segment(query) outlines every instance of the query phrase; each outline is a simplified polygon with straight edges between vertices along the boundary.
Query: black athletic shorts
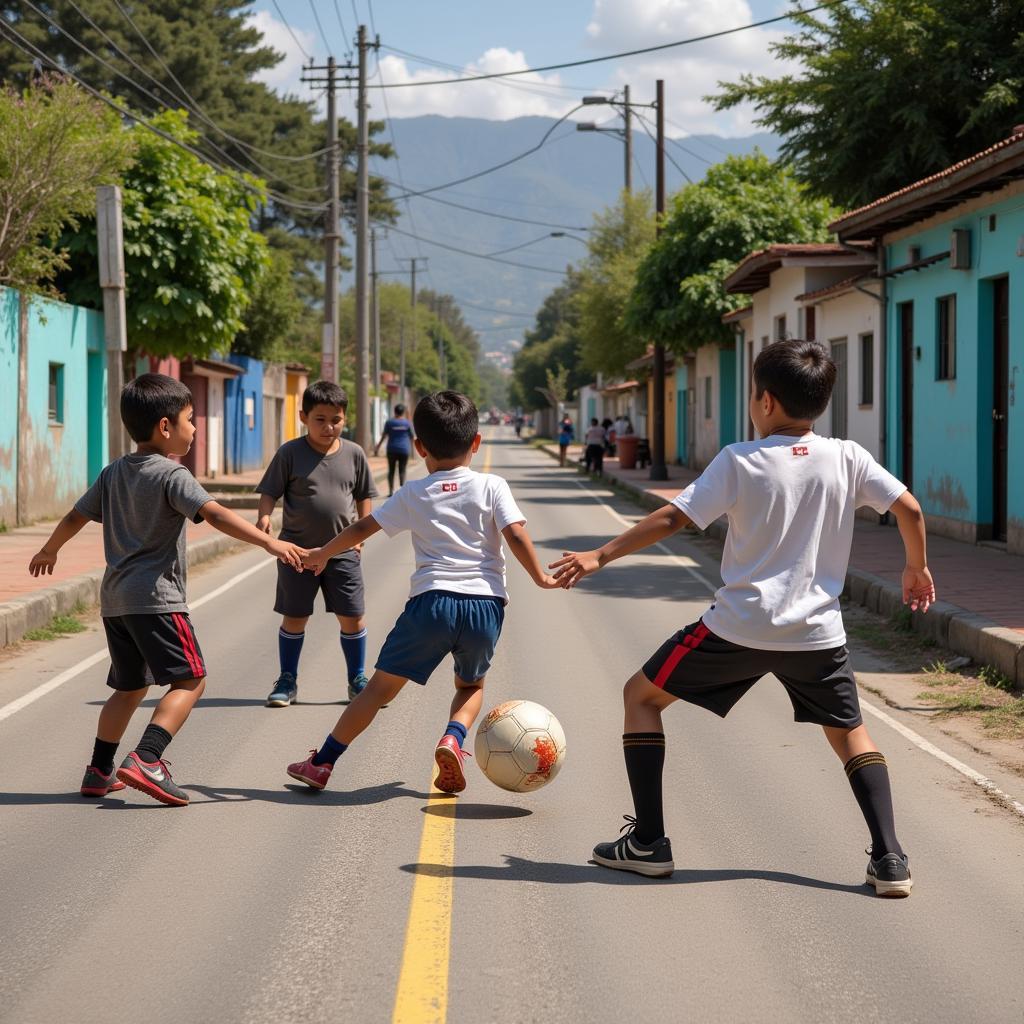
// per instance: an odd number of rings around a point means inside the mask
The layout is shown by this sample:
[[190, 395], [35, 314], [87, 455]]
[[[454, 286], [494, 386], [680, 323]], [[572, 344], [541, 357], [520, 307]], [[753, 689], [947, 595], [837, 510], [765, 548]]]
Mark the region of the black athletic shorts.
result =
[[274, 612], [291, 617], [307, 617], [313, 614], [316, 595], [319, 591], [323, 592], [325, 608], [328, 612], [349, 617], [361, 617], [365, 609], [364, 589], [360, 553], [349, 551], [329, 561], [322, 574], [317, 576], [311, 571], [297, 572], [291, 567], [279, 561], [276, 597]]
[[111, 663], [106, 685], [116, 690], [133, 691], [155, 684], [166, 685], [177, 681], [205, 677], [206, 671], [202, 653], [187, 613], [165, 613], [103, 617]]
[[718, 637], [699, 621], [688, 626], [666, 641], [644, 665], [642, 671], [649, 681], [673, 696], [706, 709], [724, 718], [749, 689], [765, 675], [771, 673], [784, 685], [793, 706], [795, 721], [842, 728], [854, 728], [862, 722], [855, 679], [845, 646], [822, 650], [800, 651], [776, 651], [747, 648]]

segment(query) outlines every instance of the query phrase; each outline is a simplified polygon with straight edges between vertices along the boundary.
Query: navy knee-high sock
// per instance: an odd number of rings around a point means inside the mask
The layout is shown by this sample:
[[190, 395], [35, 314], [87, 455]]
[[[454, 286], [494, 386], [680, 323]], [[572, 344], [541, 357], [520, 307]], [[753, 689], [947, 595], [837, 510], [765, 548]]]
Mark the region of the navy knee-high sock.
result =
[[288, 673], [296, 677], [301, 652], [304, 640], [304, 632], [292, 633], [280, 628], [279, 633], [279, 649], [280, 669], [281, 673]]
[[346, 663], [349, 683], [358, 676], [364, 674], [367, 639], [367, 631], [364, 627], [359, 633], [347, 634], [343, 630], [340, 634], [340, 641]]

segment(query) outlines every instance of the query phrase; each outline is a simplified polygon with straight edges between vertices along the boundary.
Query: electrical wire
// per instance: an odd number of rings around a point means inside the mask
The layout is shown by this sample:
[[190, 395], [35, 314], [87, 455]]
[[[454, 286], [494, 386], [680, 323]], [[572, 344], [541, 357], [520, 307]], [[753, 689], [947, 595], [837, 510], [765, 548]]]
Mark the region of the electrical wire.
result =
[[307, 60], [312, 61], [312, 57], [306, 50], [289, 24], [277, 0], [272, 0], [273, 5], [286, 29], [300, 51]]
[[[683, 152], [697, 160], [711, 166], [714, 162], [689, 149], [674, 139], [666, 136], [666, 141], [670, 144], [675, 146]], [[656, 123], [647, 116], [638, 112], [636, 115], [639, 120], [646, 125], [650, 125], [656, 127]]]
[[[13, 45], [38, 61], [41, 66], [49, 66], [56, 72], [74, 81], [94, 97], [127, 119], [206, 163], [212, 163], [205, 154], [144, 120], [140, 120], [137, 113], [119, 104], [56, 62], [22, 35], [4, 19], [0, 18], [0, 33], [6, 33]], [[236, 171], [213, 164], [220, 172], [237, 179], [242, 187], [258, 194], [265, 194], [281, 205], [310, 210], [324, 210], [324, 205], [317, 206], [289, 201], [267, 190], [259, 188]]]
[[[689, 176], [675, 160], [669, 152], [663, 147], [663, 154], [689, 184], [693, 184], [693, 180]], [[657, 147], [657, 142], [654, 136], [649, 129], [645, 118], [638, 116], [641, 126], [650, 139]]]
[[350, 52], [351, 44], [351, 39], [345, 27], [342, 16], [338, 0], [333, 0], [333, 5], [336, 16], [341, 32], [342, 38]]
[[318, 32], [325, 48], [325, 54], [330, 55], [332, 49], [325, 33], [315, 6], [314, 0], [309, 0], [309, 5], [311, 9]]
[[528, 247], [537, 243], [554, 237], [550, 234], [545, 234], [523, 243], [489, 253], [490, 256], [498, 256], [524, 248]]
[[571, 68], [605, 62], [622, 58], [662, 51], [712, 40], [786, 20], [790, 20], [796, 15], [810, 14], [845, 4], [851, 0], [830, 0], [812, 7], [794, 10], [784, 14], [715, 32], [662, 44], [591, 58], [511, 71], [490, 73], [450, 79], [397, 83], [387, 86], [376, 86], [373, 88], [396, 88], [456, 84]]

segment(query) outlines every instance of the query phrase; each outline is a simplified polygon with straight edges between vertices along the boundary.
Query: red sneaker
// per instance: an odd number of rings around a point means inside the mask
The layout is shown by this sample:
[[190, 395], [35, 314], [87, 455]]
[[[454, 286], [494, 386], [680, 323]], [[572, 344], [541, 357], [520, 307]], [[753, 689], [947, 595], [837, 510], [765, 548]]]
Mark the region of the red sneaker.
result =
[[463, 768], [464, 758], [469, 755], [460, 747], [456, 738], [450, 735], [444, 735], [438, 743], [435, 750], [435, 761], [439, 767], [438, 775], [434, 782], [435, 787], [445, 793], [457, 793], [463, 791], [466, 787], [466, 780]]
[[320, 790], [324, 789], [331, 776], [333, 768], [332, 764], [313, 765], [312, 758], [318, 752], [312, 749], [308, 758], [302, 762], [291, 763], [287, 768], [288, 775], [295, 780], [302, 782], [313, 788]]
[[121, 791], [126, 788], [125, 783], [119, 780], [112, 771], [110, 775], [106, 775], [94, 766], [90, 765], [86, 767], [80, 790], [82, 797], [105, 797], [108, 793]]

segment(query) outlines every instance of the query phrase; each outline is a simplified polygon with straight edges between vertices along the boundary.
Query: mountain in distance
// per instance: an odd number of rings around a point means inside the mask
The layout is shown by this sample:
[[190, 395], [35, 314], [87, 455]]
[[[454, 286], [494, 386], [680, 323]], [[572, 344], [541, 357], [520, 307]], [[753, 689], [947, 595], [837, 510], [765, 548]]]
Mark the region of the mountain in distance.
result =
[[[624, 142], [616, 133], [579, 132], [571, 121], [557, 126], [542, 148], [500, 170], [449, 188], [398, 202], [399, 220], [378, 242], [378, 269], [394, 280], [394, 272], [409, 272], [401, 257], [427, 256], [426, 271], [418, 271], [417, 286], [452, 294], [461, 305], [467, 322], [479, 332], [482, 350], [506, 365], [545, 296], [558, 285], [566, 264], [579, 261], [587, 254], [582, 240], [594, 214], [616, 201], [624, 180]], [[372, 171], [393, 181], [392, 195], [400, 195], [399, 179], [412, 192], [466, 177], [535, 147], [556, 122], [550, 118], [526, 117], [505, 121], [429, 115], [391, 121], [398, 159], [373, 161]], [[733, 153], [750, 153], [757, 147], [773, 158], [780, 142], [776, 136], [761, 133], [737, 138], [697, 135], [666, 143], [666, 188], [669, 196], [686, 183], [682, 173], [698, 181], [710, 165]], [[643, 130], [633, 132], [633, 188], [653, 186], [655, 178], [655, 145]], [[535, 222], [525, 223], [486, 216], [460, 206]], [[480, 258], [453, 250], [484, 254], [527, 268]], [[565, 232], [565, 237], [549, 237], [552, 230]], [[349, 273], [342, 287], [353, 283]]]

